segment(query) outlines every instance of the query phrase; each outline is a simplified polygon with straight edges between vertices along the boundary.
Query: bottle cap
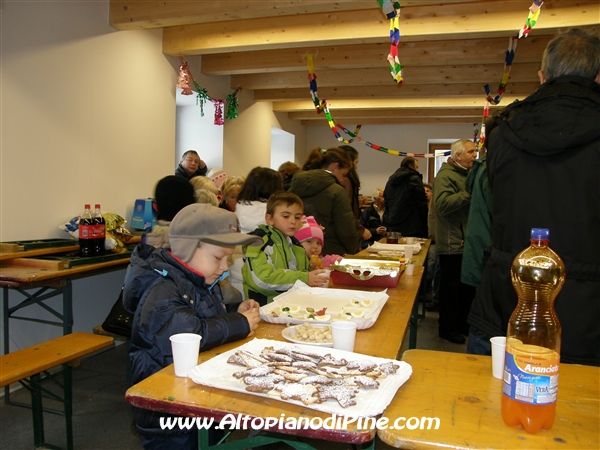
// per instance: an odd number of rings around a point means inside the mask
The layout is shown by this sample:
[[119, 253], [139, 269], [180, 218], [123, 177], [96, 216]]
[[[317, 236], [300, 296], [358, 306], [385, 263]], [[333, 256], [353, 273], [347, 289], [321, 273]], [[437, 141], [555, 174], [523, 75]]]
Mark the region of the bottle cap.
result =
[[90, 205], [88, 204], [86, 204], [84, 205], [85, 209], [90, 209]]
[[100, 204], [95, 204], [95, 208], [98, 209], [100, 209]]
[[549, 236], [550, 234], [549, 229], [541, 228], [532, 228], [531, 231], [531, 239], [534, 240], [549, 240]]

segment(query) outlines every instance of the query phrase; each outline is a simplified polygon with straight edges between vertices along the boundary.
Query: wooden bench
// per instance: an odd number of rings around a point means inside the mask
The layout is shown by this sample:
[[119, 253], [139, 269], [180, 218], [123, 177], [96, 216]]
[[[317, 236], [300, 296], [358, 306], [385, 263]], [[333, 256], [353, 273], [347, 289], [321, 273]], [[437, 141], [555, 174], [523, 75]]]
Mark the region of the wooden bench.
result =
[[48, 448], [44, 440], [42, 392], [40, 373], [63, 364], [64, 414], [66, 421], [67, 446], [69, 450], [73, 449], [72, 426], [72, 380], [70, 363], [79, 358], [95, 351], [112, 345], [114, 341], [113, 337], [96, 335], [82, 332], [76, 332], [7, 354], [0, 357], [0, 388], [15, 382], [21, 382], [31, 391], [34, 437], [35, 448]]

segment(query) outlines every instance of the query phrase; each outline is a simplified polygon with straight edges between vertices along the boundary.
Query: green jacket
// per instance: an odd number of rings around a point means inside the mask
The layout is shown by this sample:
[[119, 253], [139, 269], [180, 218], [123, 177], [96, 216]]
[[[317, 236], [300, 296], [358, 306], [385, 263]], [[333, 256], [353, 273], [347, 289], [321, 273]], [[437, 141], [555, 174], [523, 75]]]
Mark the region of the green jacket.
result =
[[492, 208], [492, 198], [487, 175], [486, 154], [482, 158], [474, 161], [473, 167], [466, 179], [466, 190], [471, 194], [471, 198], [462, 263], [461, 276], [461, 281], [466, 284], [477, 287], [482, 277], [483, 267], [484, 250], [492, 244], [491, 230], [492, 226], [491, 212]]
[[337, 181], [335, 176], [323, 169], [297, 172], [294, 176], [289, 191], [296, 194], [303, 200], [306, 214], [314, 216], [317, 221], [324, 229], [324, 238], [323, 255], [332, 254], [342, 255], [346, 253], [353, 254], [359, 251], [359, 238], [354, 215], [346, 189]]
[[249, 246], [245, 248], [245, 263], [242, 270], [244, 290], [246, 298], [253, 298], [249, 294], [249, 290], [257, 292], [267, 297], [267, 302], [272, 302], [273, 297], [289, 290], [298, 279], [308, 284], [309, 261], [304, 249], [295, 238], [288, 238], [279, 230], [267, 225], [260, 225], [257, 229], [250, 234], [261, 236], [263, 240], [263, 246]]
[[447, 163], [443, 164], [434, 181], [432, 203], [434, 208], [436, 249], [437, 254], [463, 254], [463, 249], [471, 195], [465, 190], [465, 180], [469, 171], [455, 164], [450, 157]]

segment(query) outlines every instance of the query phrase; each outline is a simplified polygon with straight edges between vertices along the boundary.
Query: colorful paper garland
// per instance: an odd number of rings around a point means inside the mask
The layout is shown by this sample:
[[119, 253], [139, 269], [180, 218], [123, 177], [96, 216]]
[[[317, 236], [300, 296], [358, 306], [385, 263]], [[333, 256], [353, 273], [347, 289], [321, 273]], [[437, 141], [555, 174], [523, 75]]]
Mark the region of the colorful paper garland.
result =
[[387, 59], [390, 69], [390, 73], [392, 77], [396, 82], [399, 88], [403, 83], [402, 70], [403, 68], [399, 61], [398, 52], [398, 46], [400, 38], [399, 19], [401, 6], [399, 2], [390, 0], [378, 0], [379, 5], [386, 16], [390, 21], [390, 50]]
[[509, 38], [509, 44], [506, 52], [503, 75], [499, 84], [496, 95], [492, 97], [489, 85], [487, 83], [484, 87], [486, 95], [482, 117], [481, 132], [477, 138], [478, 133], [476, 127], [474, 140], [477, 144], [478, 150], [481, 150], [485, 142], [485, 121], [489, 116], [489, 109], [490, 105], [498, 105], [502, 99], [505, 92], [514, 58], [518, 40], [523, 37], [527, 37], [529, 33], [537, 22], [544, 0], [534, 0], [529, 9], [529, 13], [525, 23], [517, 36], [513, 36]]

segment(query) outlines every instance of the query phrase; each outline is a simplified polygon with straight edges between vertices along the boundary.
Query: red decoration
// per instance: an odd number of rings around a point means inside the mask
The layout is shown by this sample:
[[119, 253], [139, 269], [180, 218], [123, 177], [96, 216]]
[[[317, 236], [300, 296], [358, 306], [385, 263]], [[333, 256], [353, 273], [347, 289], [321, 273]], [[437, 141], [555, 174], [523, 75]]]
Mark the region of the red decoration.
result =
[[177, 87], [182, 89], [182, 95], [193, 95], [192, 87], [194, 80], [187, 63], [181, 55], [180, 57], [181, 66], [180, 64]]

